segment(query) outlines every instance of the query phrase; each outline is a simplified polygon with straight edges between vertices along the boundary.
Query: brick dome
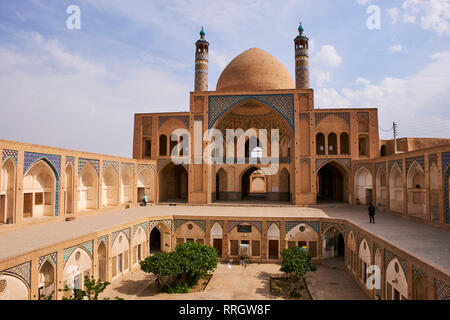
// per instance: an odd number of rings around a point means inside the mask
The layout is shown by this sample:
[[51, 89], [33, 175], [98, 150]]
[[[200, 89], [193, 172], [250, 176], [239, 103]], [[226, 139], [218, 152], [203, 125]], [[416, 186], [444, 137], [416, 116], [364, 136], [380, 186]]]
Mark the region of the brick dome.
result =
[[219, 78], [215, 91], [252, 91], [263, 90], [286, 89], [295, 89], [294, 82], [289, 72], [281, 62], [273, 56], [263, 50], [256, 48], [252, 48], [242, 53], [232, 60], [224, 70]]

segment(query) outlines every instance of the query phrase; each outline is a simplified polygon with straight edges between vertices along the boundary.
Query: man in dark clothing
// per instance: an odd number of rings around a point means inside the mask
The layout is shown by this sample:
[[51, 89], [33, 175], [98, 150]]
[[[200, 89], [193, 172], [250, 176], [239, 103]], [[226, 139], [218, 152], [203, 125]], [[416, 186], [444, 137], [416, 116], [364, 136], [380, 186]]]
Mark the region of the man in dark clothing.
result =
[[375, 213], [375, 207], [371, 204], [368, 208], [370, 220], [370, 223], [375, 223], [374, 217]]

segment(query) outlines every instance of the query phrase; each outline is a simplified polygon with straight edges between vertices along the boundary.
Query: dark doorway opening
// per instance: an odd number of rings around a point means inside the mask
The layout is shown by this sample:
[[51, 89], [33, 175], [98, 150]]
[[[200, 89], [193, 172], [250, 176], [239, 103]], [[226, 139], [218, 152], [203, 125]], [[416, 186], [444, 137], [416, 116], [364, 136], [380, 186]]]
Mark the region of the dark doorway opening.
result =
[[342, 202], [346, 201], [345, 196], [346, 179], [346, 175], [343, 170], [337, 165], [333, 163], [328, 163], [319, 170], [318, 175], [318, 187], [317, 198], [318, 202], [328, 202], [333, 201]]
[[188, 175], [186, 169], [181, 165], [175, 165], [171, 163], [164, 168], [160, 174], [160, 180], [159, 184], [160, 192], [160, 202], [187, 202], [188, 198]]
[[213, 245], [215, 249], [216, 249], [218, 253], [218, 257], [222, 257], [222, 239], [213, 239]]
[[161, 252], [161, 233], [157, 227], [154, 227], [150, 234], [150, 254], [152, 254]]
[[342, 234], [339, 234], [338, 237], [338, 257], [344, 257], [345, 253], [345, 245], [344, 238]]
[[266, 198], [266, 194], [250, 194], [250, 178], [253, 173], [259, 169], [256, 167], [250, 167], [250, 168], [246, 170], [242, 176], [241, 181], [241, 199], [244, 200], [265, 200]]

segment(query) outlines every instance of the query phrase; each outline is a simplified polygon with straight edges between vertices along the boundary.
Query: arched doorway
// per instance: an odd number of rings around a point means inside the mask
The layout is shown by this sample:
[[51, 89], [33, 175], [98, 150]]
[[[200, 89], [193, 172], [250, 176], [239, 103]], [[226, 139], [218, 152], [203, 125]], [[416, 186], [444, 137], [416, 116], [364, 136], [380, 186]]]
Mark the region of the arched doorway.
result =
[[56, 178], [48, 163], [43, 160], [40, 160], [28, 170], [23, 179], [23, 193], [24, 197], [23, 210], [23, 218], [32, 217], [55, 216], [55, 202]]
[[103, 207], [112, 207], [117, 205], [118, 182], [118, 176], [116, 171], [112, 166], [108, 166], [103, 173]]
[[425, 276], [419, 273], [416, 278], [413, 284], [414, 288], [414, 300], [426, 300], [428, 299], [427, 290], [427, 282]]
[[424, 171], [420, 165], [416, 162], [414, 162], [408, 171], [407, 178], [407, 185], [408, 195], [407, 199], [408, 205], [408, 214], [416, 216], [422, 218], [426, 218], [426, 196], [425, 175]]
[[15, 170], [15, 166], [13, 161], [9, 158], [3, 163], [2, 170], [0, 192], [0, 223], [13, 223], [14, 217], [14, 204], [15, 176], [14, 174]]
[[188, 174], [185, 168], [181, 165], [177, 165], [170, 163], [160, 172], [159, 179], [159, 202], [187, 202], [188, 198]]
[[386, 172], [384, 167], [380, 167], [377, 171], [376, 176], [376, 201], [378, 206], [385, 207], [387, 206], [388, 193], [387, 186]]
[[144, 195], [147, 195], [147, 201], [150, 202], [154, 202], [155, 198], [153, 184], [154, 186], [154, 175], [153, 171], [148, 168], [145, 168], [140, 172], [138, 176], [137, 191], [137, 196], [138, 202], [142, 202], [143, 200]]
[[41, 267], [39, 271], [39, 287], [38, 285], [39, 299], [40, 299], [44, 297], [49, 297], [51, 294], [53, 299], [55, 299], [56, 295], [55, 288], [55, 271], [53, 265], [47, 260], [46, 260]]
[[396, 163], [392, 168], [390, 173], [389, 182], [390, 204], [390, 208], [392, 211], [403, 212], [403, 206], [404, 208], [403, 199], [403, 181], [402, 172], [399, 166]]
[[87, 163], [83, 168], [79, 174], [79, 188], [78, 211], [92, 209], [96, 209], [98, 206], [98, 175], [96, 170], [92, 164]]
[[355, 175], [355, 180], [354, 184], [355, 192], [355, 198], [356, 204], [372, 204], [372, 175], [368, 169], [364, 168], [360, 168]]
[[438, 170], [436, 163], [431, 164], [430, 173], [430, 198], [431, 216], [431, 220], [435, 221], [439, 221], [439, 196], [440, 182]]
[[73, 170], [72, 165], [68, 165], [65, 170], [65, 214], [69, 214], [73, 213]]
[[107, 281], [107, 249], [104, 241], [100, 241], [100, 243], [98, 247], [98, 257], [99, 275], [99, 279], [102, 281]]
[[393, 258], [386, 268], [386, 300], [408, 300], [408, 285], [406, 277], [402, 267], [400, 263], [397, 258]]
[[122, 168], [121, 191], [121, 203], [129, 203], [133, 202], [133, 173], [130, 167], [129, 166]]
[[[265, 200], [266, 198], [265, 184], [264, 176], [260, 174], [260, 170], [256, 167], [251, 167], [244, 171], [241, 177], [241, 200]], [[256, 189], [251, 187], [256, 186]]]
[[343, 202], [348, 202], [348, 175], [345, 169], [340, 165], [335, 162], [330, 162], [325, 165], [318, 171], [317, 178], [317, 202], [328, 202], [332, 201]]
[[156, 227], [151, 231], [150, 236], [150, 254], [153, 254], [161, 252], [161, 242], [162, 244], [161, 234], [160, 230]]
[[343, 258], [345, 255], [345, 243], [344, 238], [342, 234], [335, 226], [330, 226], [324, 233], [324, 240], [322, 254], [323, 259], [332, 258], [336, 258], [338, 257]]
[[227, 175], [224, 169], [222, 168], [217, 172], [216, 177], [216, 200], [227, 200]]
[[284, 167], [281, 171], [279, 179], [279, 184], [280, 200], [283, 201], [290, 201], [291, 199], [290, 180], [290, 176], [289, 171], [285, 168]]

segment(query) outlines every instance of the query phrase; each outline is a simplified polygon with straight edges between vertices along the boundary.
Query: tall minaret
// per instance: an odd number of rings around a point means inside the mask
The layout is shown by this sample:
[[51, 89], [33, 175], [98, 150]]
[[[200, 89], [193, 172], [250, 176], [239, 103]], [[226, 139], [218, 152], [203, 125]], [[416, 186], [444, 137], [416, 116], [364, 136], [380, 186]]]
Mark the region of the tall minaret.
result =
[[202, 26], [200, 33], [200, 39], [196, 43], [195, 66], [195, 87], [194, 91], [208, 91], [208, 61], [209, 43], [205, 39], [205, 32]]
[[294, 39], [295, 47], [296, 75], [295, 74], [296, 86], [297, 89], [307, 89], [310, 87], [309, 74], [309, 64], [308, 43], [309, 39], [302, 34], [304, 30], [300, 21], [300, 25], [298, 29], [299, 35]]

